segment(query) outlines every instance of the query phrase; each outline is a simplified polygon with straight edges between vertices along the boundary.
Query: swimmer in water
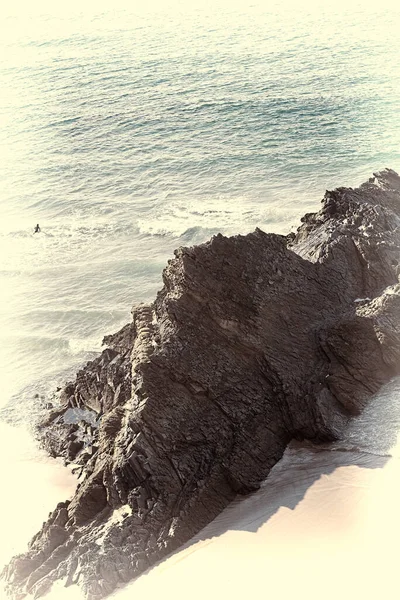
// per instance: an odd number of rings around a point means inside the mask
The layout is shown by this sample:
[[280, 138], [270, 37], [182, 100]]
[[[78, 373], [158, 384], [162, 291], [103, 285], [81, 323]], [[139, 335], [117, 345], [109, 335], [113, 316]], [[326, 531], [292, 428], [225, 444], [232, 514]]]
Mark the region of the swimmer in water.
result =
[[39, 224], [37, 224], [34, 230], [34, 233], [37, 233], [41, 231]]

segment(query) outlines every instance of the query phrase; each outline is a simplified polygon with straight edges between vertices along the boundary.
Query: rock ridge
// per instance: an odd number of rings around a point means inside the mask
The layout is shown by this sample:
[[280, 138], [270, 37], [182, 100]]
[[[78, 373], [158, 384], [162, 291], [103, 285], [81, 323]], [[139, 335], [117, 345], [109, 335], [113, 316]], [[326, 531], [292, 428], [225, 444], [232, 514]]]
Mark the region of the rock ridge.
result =
[[39, 430], [42, 442], [52, 456], [61, 456], [79, 471], [79, 484], [72, 500], [59, 504], [31, 542], [27, 553], [14, 558], [4, 571], [10, 595], [18, 599], [31, 592], [36, 598], [47, 592], [55, 580], [64, 579], [67, 586], [78, 582], [90, 600], [103, 598], [187, 541], [218, 514], [237, 495], [256, 491], [292, 439], [328, 442], [337, 439], [349, 418], [360, 412], [374, 393], [400, 369], [400, 232], [400, 176], [386, 168], [357, 189], [341, 188], [326, 192], [319, 212], [305, 215], [296, 234], [283, 236], [256, 231], [228, 238], [220, 234], [200, 246], [178, 249], [163, 272], [163, 287], [152, 304], [138, 306], [132, 310], [132, 321], [115, 334], [104, 337], [105, 350], [93, 361], [89, 362], [61, 392], [59, 407], [50, 411]]

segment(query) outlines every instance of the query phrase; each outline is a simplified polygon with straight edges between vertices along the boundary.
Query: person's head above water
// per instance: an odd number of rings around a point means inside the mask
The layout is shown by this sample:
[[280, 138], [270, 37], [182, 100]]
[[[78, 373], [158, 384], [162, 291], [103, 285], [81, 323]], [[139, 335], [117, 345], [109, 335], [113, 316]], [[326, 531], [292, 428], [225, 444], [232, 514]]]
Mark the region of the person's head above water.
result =
[[39, 224], [37, 224], [34, 230], [34, 232], [38, 232], [40, 231], [40, 227]]

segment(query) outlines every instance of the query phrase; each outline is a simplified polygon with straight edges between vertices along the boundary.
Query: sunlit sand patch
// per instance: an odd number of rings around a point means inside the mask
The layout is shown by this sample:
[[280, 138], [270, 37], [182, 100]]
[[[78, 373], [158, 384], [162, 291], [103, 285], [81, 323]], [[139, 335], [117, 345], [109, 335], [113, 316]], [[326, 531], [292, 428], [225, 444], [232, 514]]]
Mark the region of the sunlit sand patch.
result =
[[[166, 600], [202, 600], [206, 597], [242, 599], [252, 593], [284, 599], [295, 597], [302, 599], [337, 598], [392, 598], [397, 584], [396, 545], [400, 532], [398, 509], [400, 502], [400, 460], [356, 454], [325, 451], [315, 452], [308, 449], [289, 449], [258, 492], [240, 501], [235, 501], [185, 548], [164, 561], [134, 582], [113, 594], [114, 600], [129, 600], [134, 597], [157, 598], [161, 596]], [[52, 600], [81, 600], [79, 588], [64, 588], [62, 583], [57, 583], [48, 598]]]
[[0, 423], [0, 454], [2, 458], [2, 492], [0, 496], [0, 529], [1, 533], [0, 552], [0, 567], [15, 554], [24, 550], [31, 537], [40, 529], [49, 512], [53, 510], [58, 502], [63, 501], [71, 497], [76, 487], [76, 479], [60, 462], [50, 459], [44, 452], [38, 449], [30, 433], [26, 431], [12, 427], [4, 423]]
[[[163, 598], [172, 600], [228, 597], [238, 599], [254, 594], [270, 595], [274, 598], [320, 598], [323, 591], [324, 598], [356, 598], [395, 597], [387, 593], [397, 585], [395, 543], [400, 533], [400, 521], [397, 508], [400, 500], [400, 463], [396, 458], [385, 463], [379, 456], [375, 465], [362, 466], [363, 458], [358, 457], [359, 465], [339, 466], [342, 459], [327, 451], [321, 455], [310, 455], [303, 466], [301, 483], [284, 478], [286, 483], [282, 486], [277, 479], [283, 475], [279, 468], [260, 491], [240, 503], [235, 503], [206, 528], [201, 537], [208, 538], [193, 545], [178, 553], [114, 596], [120, 600], [127, 600], [135, 595], [155, 598], [162, 594]], [[277, 511], [268, 518], [271, 502], [281, 504]], [[334, 462], [332, 473], [324, 474], [328, 461]], [[277, 496], [273, 490], [276, 483], [279, 490]], [[304, 486], [310, 485], [303, 496]], [[290, 475], [296, 477], [293, 469]], [[338, 465], [335, 469], [335, 457]]]

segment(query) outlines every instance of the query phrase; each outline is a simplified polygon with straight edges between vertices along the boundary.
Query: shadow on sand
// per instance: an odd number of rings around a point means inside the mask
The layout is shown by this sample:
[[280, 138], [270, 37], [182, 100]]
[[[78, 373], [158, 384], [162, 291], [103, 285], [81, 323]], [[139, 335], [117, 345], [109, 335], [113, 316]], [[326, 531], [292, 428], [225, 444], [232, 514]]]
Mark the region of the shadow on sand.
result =
[[[230, 531], [237, 531], [255, 533], [283, 508], [293, 511], [298, 507], [314, 484], [325, 478], [324, 494], [332, 495], [332, 503], [336, 502], [335, 495], [337, 491], [334, 486], [329, 490], [331, 484], [328, 478], [336, 470], [345, 467], [355, 467], [361, 469], [383, 469], [392, 458], [400, 458], [400, 450], [396, 448], [400, 440], [400, 377], [390, 382], [374, 397], [361, 415], [351, 420], [341, 440], [332, 444], [316, 446], [310, 443], [290, 442], [282, 458], [274, 467], [257, 492], [245, 497], [239, 496], [213, 521], [178, 550], [146, 572], [148, 574], [160, 565], [171, 559], [173, 563], [183, 558], [203, 545], [198, 542], [208, 542]], [[344, 488], [357, 485], [354, 468], [341, 480], [340, 485]], [[341, 509], [346, 513], [346, 502]], [[361, 477], [361, 488], [364, 483]]]

